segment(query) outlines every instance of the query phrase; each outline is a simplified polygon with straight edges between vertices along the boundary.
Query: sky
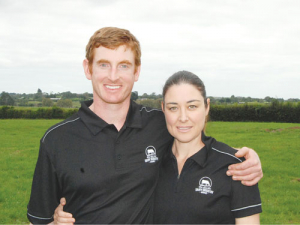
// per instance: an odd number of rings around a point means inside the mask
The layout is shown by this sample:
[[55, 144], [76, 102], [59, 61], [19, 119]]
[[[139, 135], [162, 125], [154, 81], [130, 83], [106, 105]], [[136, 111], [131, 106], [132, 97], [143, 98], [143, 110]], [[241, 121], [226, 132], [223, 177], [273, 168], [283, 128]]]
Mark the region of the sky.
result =
[[85, 78], [82, 65], [85, 55], [85, 47], [93, 33], [100, 28], [110, 26], [128, 29], [140, 41], [142, 52], [142, 65], [139, 81], [135, 83], [133, 91], [137, 91], [139, 95], [155, 93], [160, 94], [165, 80], [174, 73], [180, 70], [187, 70], [199, 76], [204, 82], [208, 96], [221, 97], [237, 96], [259, 98], [271, 97], [276, 98], [300, 98], [300, 0], [294, 0], [46, 0], [0, 0], [0, 91], [19, 93], [36, 93], [38, 89], [48, 93], [56, 93], [68, 91], [75, 93], [92, 92], [91, 82]]

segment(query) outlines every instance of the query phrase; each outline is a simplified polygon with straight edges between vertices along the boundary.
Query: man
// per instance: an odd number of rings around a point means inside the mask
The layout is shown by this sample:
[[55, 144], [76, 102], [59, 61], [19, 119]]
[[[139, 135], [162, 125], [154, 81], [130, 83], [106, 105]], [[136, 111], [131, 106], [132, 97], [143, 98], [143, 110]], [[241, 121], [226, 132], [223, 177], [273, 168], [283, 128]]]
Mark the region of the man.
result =
[[[138, 105], [130, 100], [130, 95], [134, 84], [139, 78], [141, 62], [140, 60], [141, 54], [139, 42], [129, 31], [117, 28], [107, 27], [99, 30], [91, 37], [86, 49], [86, 58], [83, 62], [84, 71], [87, 79], [91, 80], [93, 88], [93, 101], [84, 102], [77, 113], [64, 121], [50, 128], [41, 139], [39, 156], [33, 180], [32, 189], [28, 210], [28, 218], [31, 223], [49, 223], [53, 221], [53, 212], [58, 205], [60, 198], [65, 197], [67, 202], [63, 210], [72, 214], [77, 223], [152, 223], [152, 216], [153, 194], [157, 182], [159, 166], [164, 152], [172, 139], [167, 131], [163, 113], [159, 110], [151, 109]], [[250, 158], [240, 165], [234, 165], [247, 169], [242, 171], [236, 170], [228, 171], [233, 175], [244, 175], [240, 178], [250, 185], [258, 182], [262, 175], [259, 159], [254, 151], [249, 149], [244, 149], [240, 154]], [[65, 203], [58, 208], [57, 213], [62, 213], [62, 207]]]

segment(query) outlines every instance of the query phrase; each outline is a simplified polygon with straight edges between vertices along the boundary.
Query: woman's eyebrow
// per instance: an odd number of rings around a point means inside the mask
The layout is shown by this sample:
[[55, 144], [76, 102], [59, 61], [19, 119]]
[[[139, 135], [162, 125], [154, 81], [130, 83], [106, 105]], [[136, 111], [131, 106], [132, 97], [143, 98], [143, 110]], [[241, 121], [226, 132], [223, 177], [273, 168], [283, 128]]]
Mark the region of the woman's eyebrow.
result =
[[[200, 102], [202, 101], [198, 100], [194, 99], [196, 100], [190, 100], [186, 102], [188, 103], [196, 102]], [[176, 104], [176, 105], [179, 103], [175, 102], [168, 102], [165, 104]]]
[[196, 100], [191, 100], [186, 103], [191, 103], [197, 101], [195, 102], [200, 102], [202, 101], [198, 100], [194, 99]]

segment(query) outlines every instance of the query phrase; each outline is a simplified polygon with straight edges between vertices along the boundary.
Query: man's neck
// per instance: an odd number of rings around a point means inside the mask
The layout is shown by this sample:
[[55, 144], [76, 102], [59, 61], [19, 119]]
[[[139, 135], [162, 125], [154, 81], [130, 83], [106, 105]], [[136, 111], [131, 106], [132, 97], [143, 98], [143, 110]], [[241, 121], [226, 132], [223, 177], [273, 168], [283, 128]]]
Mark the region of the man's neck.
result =
[[113, 104], [104, 102], [100, 100], [98, 100], [94, 98], [94, 102], [93, 103], [89, 108], [97, 115], [102, 119], [109, 124], [113, 124], [117, 129], [119, 131], [120, 131], [124, 124], [126, 119], [130, 104], [130, 99], [118, 104]]

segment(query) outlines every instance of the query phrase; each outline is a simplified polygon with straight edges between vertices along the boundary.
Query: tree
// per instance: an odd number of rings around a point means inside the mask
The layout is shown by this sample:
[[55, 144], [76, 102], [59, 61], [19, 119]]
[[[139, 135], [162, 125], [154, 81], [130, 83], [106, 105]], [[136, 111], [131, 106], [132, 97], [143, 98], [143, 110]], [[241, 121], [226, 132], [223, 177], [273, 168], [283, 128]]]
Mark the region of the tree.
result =
[[0, 99], [0, 105], [9, 105], [13, 106], [15, 102], [13, 98], [7, 93], [6, 92], [2, 92]]
[[69, 91], [61, 93], [62, 95], [62, 99], [67, 99], [76, 98], [77, 96], [77, 94], [76, 93], [72, 93]]
[[268, 96], [267, 97], [266, 96], [264, 100], [267, 102], [272, 102], [273, 98], [272, 98]]
[[215, 104], [217, 102], [215, 98], [211, 96], [207, 97], [211, 100], [210, 101], [211, 104]]
[[87, 100], [92, 98], [92, 96], [89, 96], [91, 95], [87, 92], [86, 92], [82, 94], [81, 97], [83, 100]]
[[142, 96], [142, 98], [148, 98], [148, 94], [146, 93], [145, 92]]
[[151, 99], [156, 99], [156, 95], [155, 92], [152, 92], [150, 96], [148, 97]]
[[273, 99], [271, 103], [271, 106], [274, 108], [278, 108], [280, 104], [278, 100], [277, 99]]
[[53, 102], [50, 98], [43, 98], [42, 103], [43, 106], [49, 107], [53, 106], [54, 103]]
[[131, 99], [134, 101], [138, 99], [138, 93], [139, 92], [135, 91], [131, 93]]
[[73, 106], [72, 101], [73, 100], [67, 99], [62, 99], [58, 101], [57, 104], [58, 107], [62, 107], [71, 108]]
[[42, 101], [43, 93], [42, 95], [42, 90], [38, 88], [37, 92], [34, 97], [35, 100]]
[[55, 95], [52, 91], [48, 96], [48, 98], [56, 98], [56, 93]]
[[28, 101], [24, 96], [23, 98], [19, 100], [19, 106], [27, 106], [28, 105]]
[[232, 102], [231, 101], [231, 99], [229, 98], [225, 98], [225, 102], [228, 103]]
[[233, 95], [230, 97], [231, 103], [235, 103], [238, 102], [238, 98], [237, 98]]

